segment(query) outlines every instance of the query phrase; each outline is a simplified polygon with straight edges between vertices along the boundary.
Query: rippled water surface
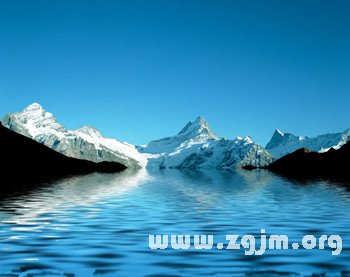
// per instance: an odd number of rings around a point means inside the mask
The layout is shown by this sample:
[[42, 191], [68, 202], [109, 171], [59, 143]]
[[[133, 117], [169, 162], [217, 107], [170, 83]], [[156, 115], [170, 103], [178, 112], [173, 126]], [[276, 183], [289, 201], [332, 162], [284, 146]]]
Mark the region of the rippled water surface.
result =
[[[162, 172], [148, 173], [143, 171], [109, 175], [96, 174], [62, 180], [54, 183], [42, 185], [33, 190], [3, 197], [0, 201], [0, 276], [214, 276], [310, 276], [324, 273], [328, 276], [350, 276], [350, 191], [344, 186], [323, 181], [299, 183], [286, 180], [264, 171], [245, 171], [238, 173], [220, 172], [215, 170], [199, 172], [168, 170]], [[243, 250], [170, 250], [151, 250], [148, 246], [148, 234], [215, 234], [215, 242], [224, 241], [225, 234], [250, 234], [258, 236], [263, 227], [268, 234], [287, 234], [291, 242], [299, 242], [305, 234], [321, 235], [339, 234], [343, 240], [343, 252], [338, 256], [331, 256], [331, 249], [319, 250], [268, 250], [263, 256], [245, 256]]]

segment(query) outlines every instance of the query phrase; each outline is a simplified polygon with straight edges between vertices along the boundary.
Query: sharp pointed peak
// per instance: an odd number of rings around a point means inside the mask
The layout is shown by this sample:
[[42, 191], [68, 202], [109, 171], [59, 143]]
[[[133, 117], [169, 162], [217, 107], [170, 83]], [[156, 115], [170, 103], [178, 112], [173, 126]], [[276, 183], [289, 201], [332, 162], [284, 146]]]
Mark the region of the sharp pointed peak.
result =
[[198, 116], [195, 120], [190, 123], [193, 125], [197, 125], [207, 127], [209, 127], [208, 123], [203, 116]]
[[198, 115], [194, 121], [195, 122], [200, 122], [205, 121], [206, 122], [205, 118], [203, 116], [199, 115], [199, 117]]
[[283, 132], [277, 128], [276, 130], [275, 128], [274, 135], [276, 134], [277, 135], [283, 136], [284, 134], [284, 132]]
[[217, 139], [219, 138], [211, 131], [211, 130], [208, 123], [207, 122], [204, 118], [203, 116], [199, 116], [193, 121], [189, 121], [186, 125], [178, 134], [179, 135], [190, 133], [198, 135], [199, 134], [207, 133], [210, 137]]
[[275, 129], [275, 130], [270, 140], [267, 144], [265, 148], [267, 149], [271, 149], [277, 146], [282, 143], [282, 141], [286, 139], [285, 133], [284, 133], [278, 129]]
[[209, 128], [209, 126], [207, 122], [204, 118], [203, 116], [198, 116], [195, 120], [191, 121], [188, 122], [185, 126], [179, 133], [179, 134], [184, 133], [188, 130], [191, 129], [196, 128], [196, 129], [201, 127], [208, 128]]

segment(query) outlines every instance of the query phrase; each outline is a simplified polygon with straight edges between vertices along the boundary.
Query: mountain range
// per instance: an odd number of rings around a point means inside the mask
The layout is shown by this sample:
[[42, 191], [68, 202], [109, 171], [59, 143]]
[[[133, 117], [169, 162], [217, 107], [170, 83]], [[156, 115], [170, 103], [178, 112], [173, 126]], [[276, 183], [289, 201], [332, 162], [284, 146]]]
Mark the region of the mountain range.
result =
[[330, 133], [317, 136], [316, 137], [298, 136], [288, 133], [284, 133], [277, 129], [276, 129], [271, 139], [268, 143], [265, 148], [274, 158], [279, 158], [285, 155], [293, 152], [301, 148], [306, 148], [312, 151], [319, 152], [327, 152], [331, 148], [338, 149], [342, 146], [346, 144], [350, 139], [350, 129], [345, 130], [344, 132], [336, 133]]
[[244, 138], [238, 137], [232, 140], [221, 138], [214, 133], [210, 128], [208, 124], [203, 117], [200, 116], [192, 122], [191, 121], [176, 135], [158, 140], [152, 141], [145, 146], [138, 147], [140, 152], [149, 154], [148, 159], [149, 167], [161, 168], [210, 168], [233, 169], [247, 165], [262, 166], [266, 165], [272, 162], [272, 157], [263, 147], [253, 142], [249, 136]]
[[146, 167], [152, 169], [179, 168], [213, 168], [234, 170], [238, 167], [252, 166], [257, 167], [264, 167], [271, 163], [275, 160], [300, 148], [307, 148], [313, 151], [325, 152], [332, 148], [338, 149], [350, 139], [350, 129], [341, 133], [327, 134], [311, 138], [304, 136], [297, 136], [276, 130], [265, 148], [256, 143], [248, 136], [231, 139], [221, 138], [213, 132], [204, 118], [200, 116], [193, 121], [188, 122], [176, 135], [152, 141], [142, 146], [137, 146], [110, 138], [104, 138], [96, 128], [88, 126], [84, 126], [74, 130], [68, 130], [56, 120], [52, 113], [46, 111], [37, 102], [30, 105], [20, 112], [6, 114], [2, 121], [5, 127], [45, 145], [54, 150], [69, 157], [84, 159], [95, 162], [110, 161], [118, 162], [130, 168], [138, 169]]
[[74, 130], [67, 130], [62, 124], [58, 123], [53, 114], [44, 110], [38, 103], [34, 103], [25, 108], [22, 112], [10, 113], [5, 116], [2, 121], [4, 126], [16, 132], [43, 144], [69, 157], [84, 159], [95, 162], [110, 161], [114, 161], [123, 164], [129, 168], [140, 168], [145, 166], [147, 162], [144, 156], [137, 151], [134, 145], [116, 140], [103, 137], [96, 128], [88, 126], [84, 126]]

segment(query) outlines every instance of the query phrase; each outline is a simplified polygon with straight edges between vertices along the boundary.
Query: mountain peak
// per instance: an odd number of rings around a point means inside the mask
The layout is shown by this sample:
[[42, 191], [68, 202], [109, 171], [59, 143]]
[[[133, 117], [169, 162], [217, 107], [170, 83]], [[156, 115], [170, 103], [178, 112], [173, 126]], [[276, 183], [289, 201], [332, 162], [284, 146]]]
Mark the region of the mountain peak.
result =
[[273, 136], [284, 136], [284, 134], [281, 130], [277, 129], [275, 129]]
[[198, 116], [195, 120], [194, 122], [198, 122], [200, 124], [207, 124], [207, 123], [204, 117], [202, 116]]
[[215, 135], [210, 128], [209, 125], [206, 120], [201, 116], [199, 116], [193, 121], [188, 122], [184, 128], [178, 133], [178, 135], [191, 134], [191, 136], [204, 135], [206, 135], [210, 137], [215, 139], [219, 139], [218, 136]]
[[41, 111], [43, 110], [42, 106], [38, 103], [33, 103], [31, 104], [24, 109], [23, 111]]
[[25, 135], [33, 138], [40, 134], [40, 128], [43, 128], [47, 130], [52, 130], [64, 132], [66, 131], [62, 125], [58, 123], [52, 113], [47, 112], [43, 109], [41, 105], [37, 103], [33, 103], [26, 107], [21, 112], [11, 113], [7, 114], [3, 119], [4, 126], [10, 129]]
[[271, 139], [266, 146], [266, 149], [271, 149], [282, 143], [282, 142], [284, 138], [284, 133], [282, 132], [278, 129], [276, 129], [273, 134], [272, 138]]
[[209, 128], [209, 124], [208, 123], [203, 116], [198, 116], [192, 123], [191, 121], [191, 125], [205, 128]]

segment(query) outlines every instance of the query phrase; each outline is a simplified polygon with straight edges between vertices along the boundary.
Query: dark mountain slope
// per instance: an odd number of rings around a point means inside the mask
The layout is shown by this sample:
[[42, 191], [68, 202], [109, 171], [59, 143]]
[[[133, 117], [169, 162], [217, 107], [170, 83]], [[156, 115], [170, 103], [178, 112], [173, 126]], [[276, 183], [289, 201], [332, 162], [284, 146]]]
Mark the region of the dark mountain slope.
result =
[[312, 152], [304, 148], [300, 149], [277, 160], [265, 167], [271, 171], [292, 177], [323, 177], [350, 180], [350, 142], [347, 143], [337, 150], [331, 149], [327, 152], [323, 153]]
[[73, 175], [85, 174], [93, 172], [118, 172], [126, 169], [126, 166], [115, 162], [106, 162], [96, 163], [85, 160], [81, 160], [67, 157], [39, 143], [6, 128], [0, 123], [0, 157], [1, 161], [0, 172], [0, 188], [7, 184], [17, 184], [33, 182]]

